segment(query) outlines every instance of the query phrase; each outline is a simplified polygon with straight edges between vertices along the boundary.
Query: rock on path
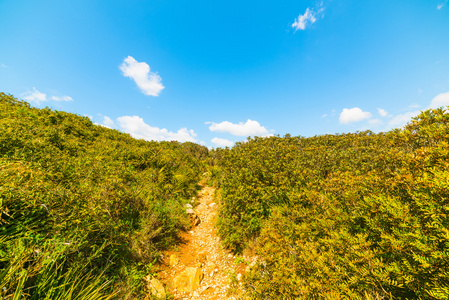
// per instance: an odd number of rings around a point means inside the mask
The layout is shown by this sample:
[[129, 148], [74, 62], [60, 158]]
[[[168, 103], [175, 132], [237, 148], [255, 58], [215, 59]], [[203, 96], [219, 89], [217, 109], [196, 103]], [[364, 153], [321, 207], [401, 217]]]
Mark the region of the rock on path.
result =
[[[238, 297], [227, 295], [230, 283], [228, 278], [230, 274], [238, 274], [235, 258], [230, 252], [222, 249], [221, 244], [214, 227], [215, 223], [217, 206], [214, 202], [214, 188], [206, 186], [198, 194], [199, 205], [194, 208], [195, 215], [199, 217], [199, 222], [187, 232], [180, 236], [185, 242], [179, 245], [178, 250], [167, 251], [164, 255], [164, 262], [159, 277], [165, 284], [167, 291], [174, 296], [174, 299], [235, 299]], [[187, 207], [189, 210], [193, 208]]]

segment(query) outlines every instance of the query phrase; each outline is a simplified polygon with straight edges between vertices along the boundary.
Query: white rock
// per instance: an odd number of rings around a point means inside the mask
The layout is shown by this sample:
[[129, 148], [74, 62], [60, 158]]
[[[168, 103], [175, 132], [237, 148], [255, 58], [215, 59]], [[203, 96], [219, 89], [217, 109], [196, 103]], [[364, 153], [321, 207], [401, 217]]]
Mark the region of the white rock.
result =
[[238, 273], [236, 277], [238, 281], [241, 281], [242, 279], [242, 274], [240, 273]]
[[179, 291], [184, 292], [194, 292], [200, 285], [203, 278], [203, 275], [201, 267], [187, 267], [184, 271], [173, 279], [173, 283], [175, 288]]
[[207, 285], [203, 287], [202, 290], [203, 291], [207, 290], [207, 289], [211, 287], [208, 285]]
[[147, 281], [147, 286], [151, 294], [157, 298], [161, 299], [165, 299], [166, 295], [166, 293], [165, 289], [163, 285], [160, 281], [155, 278], [150, 277], [152, 276], [148, 276], [145, 278]]

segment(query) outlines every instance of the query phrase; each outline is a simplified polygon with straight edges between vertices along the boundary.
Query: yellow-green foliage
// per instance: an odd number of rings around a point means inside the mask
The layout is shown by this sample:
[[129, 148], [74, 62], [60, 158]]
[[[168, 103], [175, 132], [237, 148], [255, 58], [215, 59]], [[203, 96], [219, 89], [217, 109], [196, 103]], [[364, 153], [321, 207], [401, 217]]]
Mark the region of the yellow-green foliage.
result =
[[140, 297], [142, 277], [152, 272], [151, 267], [159, 257], [161, 251], [175, 242], [178, 230], [187, 228], [189, 222], [182, 206], [195, 194], [202, 169], [200, 160], [207, 156], [207, 148], [192, 143], [164, 142], [149, 142], [135, 139], [117, 131], [94, 125], [88, 118], [48, 109], [38, 109], [0, 92], [0, 299], [72, 299], [105, 299], [111, 295], [121, 299], [129, 297]]
[[245, 276], [245, 287], [249, 297], [257, 299], [449, 299], [449, 112], [443, 109], [425, 111], [403, 129], [377, 134], [368, 131], [352, 134], [315, 136], [311, 138], [291, 137], [254, 138], [220, 154], [222, 200], [219, 218], [219, 232], [226, 246], [238, 252], [250, 244], [255, 245], [259, 263]]

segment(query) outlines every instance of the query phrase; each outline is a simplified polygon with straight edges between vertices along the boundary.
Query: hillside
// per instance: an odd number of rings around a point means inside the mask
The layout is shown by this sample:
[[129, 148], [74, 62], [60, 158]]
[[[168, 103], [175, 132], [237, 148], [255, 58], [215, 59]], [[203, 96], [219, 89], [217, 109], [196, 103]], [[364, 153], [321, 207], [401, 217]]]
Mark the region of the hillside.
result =
[[112, 297], [120, 299], [139, 298], [144, 295], [142, 277], [153, 272], [152, 266], [157, 262], [160, 252], [176, 243], [178, 231], [188, 228], [190, 224], [183, 207], [197, 191], [197, 184], [203, 169], [201, 160], [207, 156], [207, 148], [191, 143], [165, 142], [150, 142], [134, 139], [130, 136], [117, 131], [94, 125], [88, 118], [49, 109], [37, 109], [8, 95], [0, 93], [0, 211], [1, 215], [0, 240], [0, 299], [20, 298], [33, 299], [106, 299]]
[[[363, 132], [309, 137], [276, 136], [265, 138], [251, 138], [230, 148], [211, 150], [193, 143], [153, 142], [133, 139], [130, 135], [93, 124], [88, 118], [49, 109], [38, 109], [1, 92], [0, 104], [0, 299], [143, 299], [148, 295], [143, 278], [149, 274], [169, 282], [189, 262], [201, 267], [206, 253], [209, 260], [203, 267], [208, 274], [201, 289], [210, 299], [223, 299], [227, 286], [243, 299], [449, 299], [449, 111], [444, 108], [424, 111], [403, 128], [384, 133]], [[203, 220], [201, 225], [193, 229], [186, 212], [188, 202]], [[170, 258], [160, 253], [178, 254], [182, 262], [176, 267], [158, 268]], [[204, 179], [216, 188], [205, 187], [199, 194], [199, 182]], [[192, 198], [197, 196], [200, 203], [192, 203]], [[200, 300], [194, 293], [185, 296]], [[242, 274], [237, 280], [235, 269]]]
[[219, 212], [218, 230], [225, 245], [234, 251], [258, 255], [258, 264], [244, 275], [244, 289], [249, 299], [449, 299], [449, 113], [446, 109], [426, 110], [402, 129], [376, 134], [370, 131], [338, 135], [326, 135], [307, 138], [289, 136], [251, 139], [232, 148], [216, 152], [217, 179], [222, 191], [222, 200]]

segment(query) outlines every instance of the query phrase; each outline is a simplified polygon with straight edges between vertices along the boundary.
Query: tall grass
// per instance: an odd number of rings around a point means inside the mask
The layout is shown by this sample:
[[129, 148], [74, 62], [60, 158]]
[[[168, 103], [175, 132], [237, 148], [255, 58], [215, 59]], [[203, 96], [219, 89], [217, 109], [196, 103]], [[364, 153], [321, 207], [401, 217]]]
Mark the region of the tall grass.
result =
[[154, 271], [153, 266], [160, 257], [160, 253], [176, 242], [178, 231], [188, 228], [189, 222], [183, 207], [196, 192], [198, 188], [197, 183], [204, 167], [201, 161], [207, 154], [207, 148], [191, 143], [182, 144], [177, 142], [150, 142], [134, 139], [129, 135], [95, 125], [87, 118], [46, 108], [38, 109], [0, 92], [0, 296], [6, 299], [80, 299], [139, 298], [146, 294], [141, 279]]

